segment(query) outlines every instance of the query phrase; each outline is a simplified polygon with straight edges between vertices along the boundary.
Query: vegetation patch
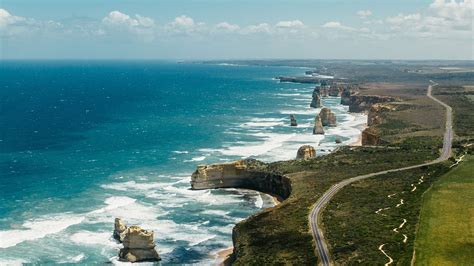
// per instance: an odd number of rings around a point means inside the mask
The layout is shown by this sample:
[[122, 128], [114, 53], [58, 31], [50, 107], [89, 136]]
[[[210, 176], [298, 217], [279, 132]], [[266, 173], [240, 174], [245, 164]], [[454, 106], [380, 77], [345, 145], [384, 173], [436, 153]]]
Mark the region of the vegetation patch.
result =
[[383, 245], [381, 249], [393, 260], [394, 264], [409, 265], [411, 260], [416, 227], [421, 205], [421, 196], [440, 175], [447, 171], [447, 164], [438, 164], [432, 166], [397, 172], [371, 178], [354, 183], [344, 188], [333, 197], [322, 215], [325, 232], [325, 236], [329, 243], [329, 249], [337, 265], [361, 264], [370, 265], [381, 265], [387, 263], [390, 259], [379, 249]]
[[423, 197], [423, 205], [420, 218], [419, 230], [418, 230], [415, 243], [416, 257], [415, 261], [417, 265], [470, 265], [474, 260], [474, 219], [474, 179], [471, 177], [474, 172], [474, 156], [470, 155], [465, 161], [455, 168], [443, 175]]

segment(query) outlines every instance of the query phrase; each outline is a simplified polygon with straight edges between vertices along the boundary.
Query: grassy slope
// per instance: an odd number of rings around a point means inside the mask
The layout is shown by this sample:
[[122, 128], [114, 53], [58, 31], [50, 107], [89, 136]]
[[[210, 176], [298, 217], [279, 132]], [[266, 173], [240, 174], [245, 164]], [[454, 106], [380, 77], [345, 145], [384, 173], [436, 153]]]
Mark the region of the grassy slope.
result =
[[[414, 164], [430, 160], [437, 157], [439, 146], [432, 143], [441, 143], [440, 139], [433, 139], [431, 145], [420, 145], [420, 149], [415, 152], [408, 152], [413, 144], [405, 145], [400, 148], [387, 147], [377, 148], [368, 148], [360, 147], [351, 149], [347, 148], [329, 155], [306, 161], [291, 161], [274, 163], [270, 166], [275, 170], [285, 173], [293, 180], [293, 190], [291, 196], [280, 205], [250, 218], [243, 222], [238, 224], [234, 230], [234, 239], [240, 252], [235, 265], [250, 265], [275, 264], [287, 262], [304, 265], [317, 263], [314, 251], [313, 240], [309, 230], [307, 217], [312, 206], [323, 193], [333, 184], [350, 177], [362, 174]], [[418, 143], [414, 138], [411, 142]]]
[[[444, 164], [393, 173], [368, 179], [349, 185], [336, 194], [323, 214], [323, 224], [333, 258], [338, 265], [362, 264], [369, 265], [380, 265], [385, 263], [389, 260], [377, 249], [380, 245], [385, 244], [383, 250], [394, 260], [394, 264], [409, 265], [411, 260], [416, 226], [421, 205], [421, 195], [446, 169]], [[399, 227], [403, 222], [403, 218], [408, 221], [396, 232], [392, 230]], [[383, 208], [389, 208], [377, 213], [375, 212]], [[397, 206], [403, 198], [404, 204]], [[423, 183], [418, 183], [423, 175]], [[413, 192], [413, 184], [417, 187]], [[408, 239], [404, 242], [405, 234]]]
[[474, 261], [474, 182], [473, 174], [474, 172], [474, 156], [469, 156], [464, 162], [441, 177], [424, 196], [418, 232], [415, 245], [417, 265], [471, 265]]

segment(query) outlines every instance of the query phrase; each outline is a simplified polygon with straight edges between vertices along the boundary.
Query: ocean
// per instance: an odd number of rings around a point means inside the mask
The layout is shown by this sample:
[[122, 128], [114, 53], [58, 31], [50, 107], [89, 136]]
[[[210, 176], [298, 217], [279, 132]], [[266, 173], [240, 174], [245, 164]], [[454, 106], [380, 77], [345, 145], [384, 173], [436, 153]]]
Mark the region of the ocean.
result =
[[[250, 157], [269, 162], [292, 159], [301, 145], [310, 144], [316, 147], [318, 155], [328, 154], [338, 146], [351, 144], [357, 140], [366, 121], [366, 115], [348, 113], [348, 107], [340, 105], [340, 97], [323, 97], [323, 104], [336, 112], [338, 127], [326, 128], [326, 135], [312, 135], [313, 118], [320, 111], [309, 107], [313, 87], [307, 84], [279, 83], [274, 77], [282, 75], [303, 75], [306, 69], [293, 67], [273, 67], [219, 64], [194, 64], [157, 61], [1, 61], [0, 70], [0, 264], [41, 263], [116, 263], [119, 246], [112, 238], [114, 217], [121, 217], [129, 224], [136, 224], [155, 231], [155, 238], [163, 264], [184, 263], [212, 264], [216, 261], [214, 253], [232, 245], [231, 235], [234, 224], [273, 204], [269, 196], [255, 191], [230, 189], [191, 191], [189, 181], [197, 165], [230, 161]], [[289, 114], [296, 115], [299, 127], [289, 127]], [[342, 144], [335, 144], [335, 138], [341, 138]]]

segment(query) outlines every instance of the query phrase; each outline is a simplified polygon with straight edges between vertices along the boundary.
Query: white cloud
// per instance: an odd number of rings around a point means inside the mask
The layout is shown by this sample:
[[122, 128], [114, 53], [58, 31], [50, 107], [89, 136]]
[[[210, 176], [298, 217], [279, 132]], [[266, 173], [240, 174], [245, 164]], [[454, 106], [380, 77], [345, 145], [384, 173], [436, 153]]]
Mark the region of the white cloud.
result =
[[240, 26], [236, 24], [231, 24], [227, 22], [220, 22], [222, 23], [218, 23], [215, 27], [216, 30], [219, 31], [230, 32], [234, 32], [240, 30]]
[[357, 14], [360, 18], [365, 19], [372, 15], [372, 12], [369, 10], [359, 10], [357, 13]]
[[388, 23], [395, 25], [401, 25], [407, 23], [415, 23], [421, 20], [421, 15], [418, 13], [414, 14], [410, 14], [406, 15], [402, 14], [398, 14], [397, 16], [389, 17], [386, 19]]
[[458, 2], [454, 0], [448, 2], [444, 0], [434, 0], [434, 2], [430, 5], [430, 9], [434, 11], [436, 15], [444, 18], [456, 20], [461, 20], [468, 19], [473, 17], [474, 5], [474, 0], [463, 0]]
[[330, 21], [332, 22], [328, 22], [322, 25], [323, 28], [329, 29], [333, 29], [345, 31], [355, 31], [356, 29], [352, 27], [346, 26], [341, 23], [337, 21]]
[[270, 25], [267, 23], [259, 23], [261, 24], [251, 25], [250, 25], [246, 27], [241, 31], [243, 35], [244, 34], [248, 34], [261, 33], [270, 34], [271, 32]]
[[14, 24], [18, 22], [25, 21], [25, 18], [17, 16], [11, 15], [8, 11], [4, 9], [0, 9], [0, 27], [6, 27], [6, 26]]
[[155, 25], [154, 20], [150, 18], [137, 15], [133, 18], [130, 16], [126, 14], [116, 10], [115, 11], [111, 11], [107, 16], [102, 19], [102, 22], [107, 25], [112, 26], [119, 26], [138, 27], [142, 27], [149, 28], [154, 26]]
[[186, 34], [203, 33], [208, 31], [209, 30], [206, 26], [205, 23], [199, 22], [195, 22], [194, 19], [185, 15], [182, 15], [177, 17], [171, 22], [166, 25], [165, 30], [166, 32], [180, 34]]
[[304, 23], [302, 21], [298, 20], [294, 20], [290, 21], [279, 21], [275, 26], [278, 28], [284, 28], [288, 29], [289, 28], [293, 29], [297, 28], [301, 28], [305, 27]]

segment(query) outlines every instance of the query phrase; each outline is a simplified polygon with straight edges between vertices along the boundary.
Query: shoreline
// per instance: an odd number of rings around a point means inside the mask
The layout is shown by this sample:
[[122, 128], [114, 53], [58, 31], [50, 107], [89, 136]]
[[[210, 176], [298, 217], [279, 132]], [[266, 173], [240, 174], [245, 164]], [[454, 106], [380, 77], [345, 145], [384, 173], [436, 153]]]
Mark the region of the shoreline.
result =
[[[210, 254], [215, 257], [215, 264], [213, 265], [224, 266], [231, 265], [231, 259], [233, 252], [234, 247], [232, 246], [218, 250], [214, 253]], [[260, 192], [258, 192], [267, 195], [270, 197], [272, 202], [273, 202], [273, 206], [268, 207], [266, 208], [262, 208], [262, 211], [272, 208], [276, 207], [277, 206], [283, 202], [282, 198], [276, 195]]]

